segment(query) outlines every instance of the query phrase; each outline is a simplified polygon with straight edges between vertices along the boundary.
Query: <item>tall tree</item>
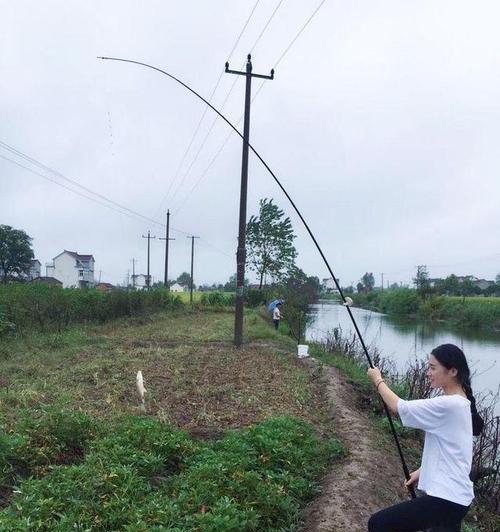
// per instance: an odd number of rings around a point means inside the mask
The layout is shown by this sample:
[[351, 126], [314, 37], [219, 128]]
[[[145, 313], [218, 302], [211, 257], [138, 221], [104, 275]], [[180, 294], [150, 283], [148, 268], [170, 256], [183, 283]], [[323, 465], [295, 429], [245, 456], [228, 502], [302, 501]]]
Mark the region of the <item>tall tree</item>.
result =
[[367, 272], [362, 276], [361, 281], [362, 282], [366, 292], [372, 292], [375, 285], [375, 281], [374, 276], [372, 272]]
[[[223, 287], [225, 291], [235, 291], [237, 286], [237, 275], [236, 273], [232, 275], [231, 275], [228, 281], [228, 282], [225, 283], [224, 287]], [[244, 286], [248, 288], [249, 282], [249, 281], [246, 277], [244, 281]]]
[[18, 230], [6, 225], [0, 225], [0, 273], [3, 283], [7, 283], [8, 279], [18, 278], [25, 274], [29, 273], [31, 265], [31, 261], [34, 257], [33, 251], [31, 247], [31, 243], [32, 239], [22, 230]]
[[290, 220], [278, 206], [274, 204], [272, 199], [260, 199], [260, 208], [258, 216], [252, 216], [247, 225], [246, 235], [247, 245], [247, 262], [249, 266], [259, 277], [259, 287], [261, 289], [266, 273], [277, 280], [282, 280], [294, 268], [297, 252], [293, 243], [295, 237]]
[[417, 293], [424, 299], [433, 292], [430, 285], [429, 276], [426, 265], [418, 265], [417, 270], [416, 276], [414, 279], [414, 283], [416, 287]]
[[191, 284], [191, 276], [189, 273], [185, 272], [182, 272], [177, 279], [177, 283], [183, 286], [190, 286]]

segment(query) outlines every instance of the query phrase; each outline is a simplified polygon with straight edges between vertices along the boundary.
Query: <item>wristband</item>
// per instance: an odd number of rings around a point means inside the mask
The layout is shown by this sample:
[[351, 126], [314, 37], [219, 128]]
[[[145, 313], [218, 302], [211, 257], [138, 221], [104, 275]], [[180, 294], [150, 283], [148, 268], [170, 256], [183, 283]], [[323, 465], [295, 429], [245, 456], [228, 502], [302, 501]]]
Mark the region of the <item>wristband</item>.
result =
[[375, 387], [376, 385], [376, 390], [378, 391], [380, 384], [381, 384], [385, 382], [383, 378], [382, 378], [376, 383]]

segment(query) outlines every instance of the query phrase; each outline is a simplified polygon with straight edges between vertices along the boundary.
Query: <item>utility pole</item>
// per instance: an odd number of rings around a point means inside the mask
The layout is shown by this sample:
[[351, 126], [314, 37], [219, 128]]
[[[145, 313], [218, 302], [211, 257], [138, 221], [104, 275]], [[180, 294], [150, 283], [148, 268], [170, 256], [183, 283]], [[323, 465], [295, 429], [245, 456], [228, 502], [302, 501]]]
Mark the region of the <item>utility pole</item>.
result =
[[274, 70], [271, 70], [270, 76], [257, 74], [252, 74], [251, 54], [247, 55], [246, 72], [230, 70], [228, 61], [225, 65], [225, 72], [227, 73], [245, 76], [246, 80], [245, 101], [244, 124], [242, 156], [241, 183], [239, 217], [238, 247], [236, 255], [237, 269], [237, 280], [235, 304], [235, 320], [234, 343], [237, 347], [241, 346], [243, 339], [243, 317], [244, 295], [244, 287], [246, 252], [246, 221], [247, 199], [248, 163], [248, 151], [250, 116], [251, 94], [251, 83], [252, 77], [274, 80]]
[[170, 238], [169, 235], [169, 224], [170, 212], [168, 209], [167, 212], [166, 236], [165, 238], [160, 237], [159, 240], [164, 240], [166, 241], [165, 248], [165, 263], [164, 280], [164, 284], [167, 290], [169, 289], [168, 282], [168, 269], [169, 247], [169, 241], [171, 240], [175, 240], [175, 238]]
[[185, 238], [191, 238], [191, 244], [192, 242], [191, 251], [191, 272], [190, 293], [190, 303], [192, 306], [193, 300], [193, 287], [194, 281], [193, 277], [194, 263], [194, 239], [199, 238], [201, 238], [197, 236], [189, 236]]
[[148, 241], [147, 246], [147, 269], [146, 286], [149, 291], [151, 283], [150, 280], [150, 239], [155, 238], [157, 237], [155, 236], [151, 237], [149, 229], [148, 232], [147, 236], [142, 235], [142, 238], [147, 238]]
[[136, 259], [134, 258], [132, 259], [131, 259], [133, 267], [132, 272], [132, 285], [135, 290], [136, 284], [135, 267], [135, 265]]
[[381, 273], [381, 289], [383, 292], [384, 288], [384, 273]]
[[130, 271], [128, 268], [127, 272], [126, 281], [126, 287], [127, 291], [129, 290], [130, 278]]

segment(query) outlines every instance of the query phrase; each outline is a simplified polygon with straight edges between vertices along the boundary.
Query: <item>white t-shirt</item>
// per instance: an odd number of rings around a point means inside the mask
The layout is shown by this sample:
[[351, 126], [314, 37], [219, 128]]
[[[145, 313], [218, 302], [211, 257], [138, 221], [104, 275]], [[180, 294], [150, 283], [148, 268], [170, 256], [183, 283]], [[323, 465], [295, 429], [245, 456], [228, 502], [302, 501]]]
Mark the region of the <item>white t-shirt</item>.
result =
[[276, 306], [273, 311], [273, 320], [280, 320], [280, 316], [281, 317], [279, 308]]
[[468, 507], [474, 498], [473, 485], [469, 478], [472, 464], [473, 440], [470, 401], [459, 395], [443, 395], [429, 399], [407, 401], [399, 399], [397, 405], [399, 415], [404, 426], [425, 430], [425, 439], [418, 488], [428, 495], [437, 497], [451, 501]]

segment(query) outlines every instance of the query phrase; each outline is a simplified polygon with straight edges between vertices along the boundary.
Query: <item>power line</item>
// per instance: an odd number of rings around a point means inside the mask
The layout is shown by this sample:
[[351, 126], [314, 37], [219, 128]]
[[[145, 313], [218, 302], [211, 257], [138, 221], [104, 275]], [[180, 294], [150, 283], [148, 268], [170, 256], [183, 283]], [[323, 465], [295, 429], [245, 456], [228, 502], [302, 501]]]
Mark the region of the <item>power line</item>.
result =
[[[15, 148], [0, 140], [0, 146], [36, 166], [57, 177], [66, 181], [92, 195], [133, 215], [147, 221], [163, 225], [153, 219], [143, 215], [97, 192], [96, 192], [72, 179], [68, 178], [58, 171], [44, 164]], [[33, 173], [86, 198], [104, 205], [107, 204], [97, 201], [96, 199], [81, 193], [61, 183], [55, 179], [40, 173], [33, 169], [23, 165], [16, 161], [7, 157], [0, 155], [4, 159], [25, 169]]]
[[[168, 196], [172, 188], [174, 182], [176, 181], [182, 166], [187, 156], [196, 137], [209, 108], [206, 106], [197, 125], [189, 143], [183, 155], [174, 175], [174, 177], [170, 182], [169, 186], [166, 193], [162, 199], [158, 208], [154, 215], [154, 219], [161, 210], [161, 208]], [[257, 0], [245, 22], [245, 23], [238, 36], [228, 56], [228, 60], [231, 58], [257, 7], [260, 1], [261, 0]], [[221, 70], [219, 77], [215, 85], [209, 98], [210, 103], [219, 85], [225, 70]]]
[[[199, 178], [193, 186], [190, 191], [175, 211], [176, 214], [183, 208], [188, 199], [206, 175], [208, 171], [213, 165], [234, 132], [230, 130], [227, 136], [210, 162], [201, 174]], [[322, 0], [296, 34], [279, 57], [275, 63], [274, 70], [278, 66], [294, 44], [315, 16], [326, 1], [327, 0]], [[252, 104], [263, 88], [263, 87], [267, 80], [263, 80], [252, 98]], [[244, 117], [243, 113], [235, 124], [238, 125]], [[281, 3], [281, 1], [275, 9], [271, 17], [272, 18], [279, 7]], [[254, 44], [253, 49], [263, 34], [263, 31], [258, 39]], [[216, 116], [212, 125], [213, 126], [219, 117]], [[266, 29], [270, 21], [269, 19]], [[235, 81], [233, 85], [234, 88]]]
[[326, 1], [327, 0], [322, 0], [320, 3], [309, 17], [301, 28], [286, 48], [277, 61], [274, 66], [274, 70], [276, 68], [294, 44], [299, 37], [315, 16], [321, 8]]
[[[213, 165], [227, 143], [232, 136], [233, 131], [230, 131], [210, 162], [188, 193], [184, 198], [175, 211], [175, 215], [182, 209], [191, 195], [206, 175], [209, 170]], [[243, 115], [242, 115], [236, 124], [237, 125], [242, 121]]]
[[89, 196], [70, 187], [64, 184], [57, 181], [56, 180], [22, 164], [0, 154], [0, 158], [1, 158], [26, 170], [45, 179], [54, 183], [55, 184], [91, 201], [115, 211], [128, 216], [137, 220], [136, 216], [140, 218], [142, 223], [145, 220], [155, 223], [159, 223], [144, 216], [139, 214], [139, 213], [132, 215], [126, 212], [117, 209], [110, 204], [100, 201], [93, 197]]
[[[59, 172], [47, 166], [33, 158], [12, 147], [1, 141], [0, 144], [10, 151], [37, 166], [44, 169], [48, 172], [67, 181], [73, 185], [82, 189], [97, 197], [93, 197], [74, 189], [67, 185], [30, 167], [26, 166], [15, 160], [0, 154], [0, 158], [18, 166], [71, 192], [110, 209], [137, 220], [150, 222], [164, 227], [166, 225], [152, 218], [150, 218], [115, 201], [82, 185], [75, 181], [68, 178]], [[171, 228], [177, 232], [187, 235], [190, 234], [182, 230]]]
[[[172, 202], [184, 183], [210, 135], [219, 118], [217, 114], [213, 120], [211, 125], [200, 146], [197, 152], [183, 176], [180, 182], [176, 187], [174, 193], [171, 195], [170, 200]], [[279, 0], [279, 1], [275, 8], [269, 17], [264, 27], [251, 47], [251, 51], [253, 51], [262, 38], [275, 15], [284, 0]], [[227, 102], [237, 83], [239, 78], [235, 78], [219, 110], [223, 110]], [[202, 117], [203, 118], [208, 110], [207, 107]], [[170, 187], [164, 199], [167, 197], [171, 187]], [[208, 101], [211, 102], [213, 92]], [[223, 71], [219, 77], [219, 82], [223, 73]], [[196, 132], [198, 131], [201, 119]], [[190, 144], [191, 145], [194, 139], [194, 136]], [[245, 63], [243, 63], [242, 68], [244, 68]]]
[[249, 54], [251, 54], [266, 31], [271, 22], [284, 0], [280, 0], [276, 6], [257, 39], [250, 50]]
[[[164, 228], [166, 225], [164, 224], [121, 205], [113, 200], [107, 200], [111, 203], [106, 203], [72, 188], [52, 178], [22, 164], [1, 154], [0, 157], [1, 158], [26, 170], [65, 189], [75, 194], [85, 198], [109, 209], [138, 221], [144, 222], [145, 221], [158, 225]], [[229, 257], [230, 255], [213, 245], [205, 239], [201, 239], [202, 242], [211, 247], [218, 252]], [[43, 165], [34, 159], [16, 149], [11, 146], [11, 151], [15, 150], [26, 159], [31, 159], [36, 164], [43, 167]], [[172, 230], [184, 235], [189, 235], [190, 233], [172, 227]], [[4, 144], [8, 146], [5, 142], [0, 141], [0, 144]], [[58, 172], [54, 171], [58, 175], [63, 175]], [[112, 205], [115, 205], [119, 208], [116, 208]], [[96, 194], [89, 189], [88, 189], [92, 193]], [[75, 181], [74, 185], [78, 185]]]
[[[229, 61], [237, 46], [248, 24], [260, 1], [261, 0], [257, 0], [242, 29], [233, 46], [229, 55], [227, 59], [227, 61]], [[221, 75], [225, 73], [222, 71]]]
[[[195, 163], [204, 146], [216, 124], [219, 117], [216, 115], [197, 152], [183, 176], [180, 182], [171, 196], [169, 201], [173, 202], [177, 194], [181, 188], [190, 172], [191, 169]], [[220, 109], [223, 109], [229, 98], [238, 80], [236, 77], [222, 104]]]
[[215, 246], [209, 242], [204, 239], [200, 237], [200, 242], [205, 244], [212, 248], [216, 251], [232, 259], [234, 258], [234, 254], [232, 255], [226, 252]]

